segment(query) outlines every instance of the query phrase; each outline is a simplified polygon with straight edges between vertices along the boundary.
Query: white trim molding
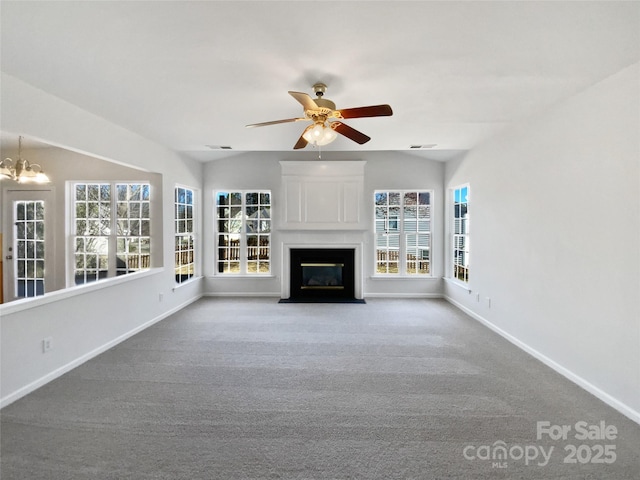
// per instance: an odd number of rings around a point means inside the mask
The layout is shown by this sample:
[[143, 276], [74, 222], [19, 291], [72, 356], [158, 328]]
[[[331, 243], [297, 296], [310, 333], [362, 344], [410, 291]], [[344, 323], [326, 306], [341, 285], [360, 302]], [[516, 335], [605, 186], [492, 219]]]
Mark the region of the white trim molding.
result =
[[5, 407], [72, 370], [140, 332], [186, 307], [188, 305], [200, 299], [202, 295], [198, 295], [185, 302], [169, 310], [141, 325], [127, 332], [91, 351], [52, 371], [30, 383], [8, 394], [0, 399], [0, 409]]
[[591, 383], [520, 340], [458, 302], [444, 294], [444, 299], [471, 317], [478, 321], [522, 350], [543, 363], [572, 382], [579, 386], [619, 412], [626, 416], [640, 425], [640, 413], [599, 388]]
[[282, 250], [281, 292], [281, 298], [286, 299], [290, 297], [290, 257], [291, 249], [301, 248], [310, 249], [354, 249], [354, 295], [356, 299], [363, 299], [363, 242], [345, 243], [331, 243], [282, 243]]

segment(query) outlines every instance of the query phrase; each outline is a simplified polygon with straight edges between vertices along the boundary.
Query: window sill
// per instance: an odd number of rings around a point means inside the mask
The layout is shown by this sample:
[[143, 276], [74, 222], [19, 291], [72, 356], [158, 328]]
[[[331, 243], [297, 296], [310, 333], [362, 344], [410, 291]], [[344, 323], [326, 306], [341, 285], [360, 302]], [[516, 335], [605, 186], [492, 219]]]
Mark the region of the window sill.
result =
[[217, 274], [215, 275], [210, 275], [206, 277], [209, 279], [232, 278], [246, 278], [267, 279], [278, 278], [272, 274]]
[[460, 288], [465, 290], [469, 293], [473, 292], [472, 291], [469, 287], [469, 285], [449, 277], [442, 277], [445, 282], [449, 283], [449, 284]]
[[184, 287], [186, 287], [194, 283], [199, 281], [205, 277], [202, 276], [193, 276], [193, 277], [181, 283], [176, 283], [174, 287], [172, 289], [174, 292]]
[[403, 274], [405, 275], [385, 274], [376, 274], [378, 275], [373, 275], [368, 278], [375, 280], [399, 279], [414, 279], [429, 280], [438, 279], [438, 277], [431, 275], [411, 275]]

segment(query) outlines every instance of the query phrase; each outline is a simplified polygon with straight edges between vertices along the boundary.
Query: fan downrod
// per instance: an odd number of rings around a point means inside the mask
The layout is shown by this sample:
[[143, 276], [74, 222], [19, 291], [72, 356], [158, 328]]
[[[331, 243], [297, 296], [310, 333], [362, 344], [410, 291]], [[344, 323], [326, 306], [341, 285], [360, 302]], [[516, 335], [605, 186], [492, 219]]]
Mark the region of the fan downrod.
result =
[[324, 83], [319, 82], [313, 85], [314, 94], [315, 93], [317, 97], [322, 97], [326, 91], [327, 87]]

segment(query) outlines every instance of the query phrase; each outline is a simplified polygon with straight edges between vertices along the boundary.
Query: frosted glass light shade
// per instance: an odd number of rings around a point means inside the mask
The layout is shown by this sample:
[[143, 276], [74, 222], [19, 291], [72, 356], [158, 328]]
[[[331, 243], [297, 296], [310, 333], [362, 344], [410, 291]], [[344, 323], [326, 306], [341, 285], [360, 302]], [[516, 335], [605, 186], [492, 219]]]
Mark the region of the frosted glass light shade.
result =
[[303, 134], [303, 138], [309, 143], [320, 146], [326, 145], [334, 141], [338, 134], [330, 127], [324, 124], [318, 123], [313, 128], [309, 129]]

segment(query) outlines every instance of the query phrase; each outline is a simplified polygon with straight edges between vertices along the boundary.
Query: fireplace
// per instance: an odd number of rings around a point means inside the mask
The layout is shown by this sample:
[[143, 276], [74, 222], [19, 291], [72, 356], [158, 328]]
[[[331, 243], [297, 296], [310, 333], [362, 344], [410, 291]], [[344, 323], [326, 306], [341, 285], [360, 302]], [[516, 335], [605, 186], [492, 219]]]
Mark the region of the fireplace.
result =
[[290, 299], [325, 300], [355, 300], [355, 250], [347, 248], [291, 248], [290, 253]]

